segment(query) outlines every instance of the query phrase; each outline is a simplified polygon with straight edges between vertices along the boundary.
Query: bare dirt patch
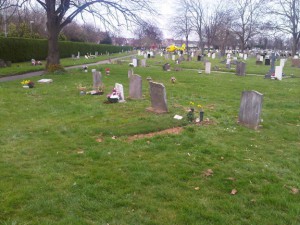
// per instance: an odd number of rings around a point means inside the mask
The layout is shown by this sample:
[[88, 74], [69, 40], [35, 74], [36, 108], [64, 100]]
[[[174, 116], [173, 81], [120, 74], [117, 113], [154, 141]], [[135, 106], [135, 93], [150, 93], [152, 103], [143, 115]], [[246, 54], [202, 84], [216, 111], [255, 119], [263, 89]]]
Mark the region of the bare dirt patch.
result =
[[126, 140], [131, 141], [132, 141], [145, 138], [151, 138], [158, 135], [169, 134], [179, 134], [183, 131], [183, 127], [174, 127], [176, 128], [171, 128], [164, 130], [150, 133], [144, 134], [138, 134], [131, 136]]

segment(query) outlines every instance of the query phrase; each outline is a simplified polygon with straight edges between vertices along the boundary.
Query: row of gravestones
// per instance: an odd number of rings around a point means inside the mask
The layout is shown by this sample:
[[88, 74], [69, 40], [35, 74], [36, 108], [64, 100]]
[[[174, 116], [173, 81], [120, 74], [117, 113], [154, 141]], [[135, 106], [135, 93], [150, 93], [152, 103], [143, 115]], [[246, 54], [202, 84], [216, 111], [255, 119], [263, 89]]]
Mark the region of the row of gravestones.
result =
[[[258, 128], [260, 122], [260, 118], [262, 107], [263, 96], [261, 93], [254, 91], [244, 91], [242, 94], [239, 115], [239, 123], [251, 128], [256, 129]], [[151, 106], [146, 110], [157, 113], [167, 113], [168, 111], [166, 89], [163, 84], [151, 81], [149, 81], [150, 90]], [[128, 77], [130, 80], [129, 90], [129, 94], [130, 98], [135, 99], [142, 99], [142, 77], [138, 75], [134, 74], [133, 70], [128, 70]], [[93, 71], [94, 89], [100, 86], [102, 82], [101, 72]], [[121, 101], [125, 101], [123, 85], [116, 83], [115, 87], [121, 95]]]

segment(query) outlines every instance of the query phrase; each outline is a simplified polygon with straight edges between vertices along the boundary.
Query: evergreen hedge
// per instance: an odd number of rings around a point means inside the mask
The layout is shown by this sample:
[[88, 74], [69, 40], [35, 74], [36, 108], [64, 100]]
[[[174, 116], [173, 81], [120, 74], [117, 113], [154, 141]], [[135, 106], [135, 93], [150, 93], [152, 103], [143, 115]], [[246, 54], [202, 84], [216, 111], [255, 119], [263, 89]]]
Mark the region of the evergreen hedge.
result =
[[[47, 40], [43, 39], [35, 39], [13, 38], [0, 38], [0, 59], [3, 59], [5, 61], [20, 62], [29, 61], [33, 58], [37, 60], [45, 60], [47, 56], [47, 51], [48, 47]], [[115, 53], [123, 51], [131, 50], [131, 47], [127, 46], [116, 46], [110, 45], [76, 42], [60, 41], [59, 44], [60, 57], [63, 58], [71, 57], [72, 54], [77, 55], [80, 51], [81, 56], [87, 53], [95, 54], [96, 50], [99, 54], [106, 54], [107, 52], [111, 53]]]

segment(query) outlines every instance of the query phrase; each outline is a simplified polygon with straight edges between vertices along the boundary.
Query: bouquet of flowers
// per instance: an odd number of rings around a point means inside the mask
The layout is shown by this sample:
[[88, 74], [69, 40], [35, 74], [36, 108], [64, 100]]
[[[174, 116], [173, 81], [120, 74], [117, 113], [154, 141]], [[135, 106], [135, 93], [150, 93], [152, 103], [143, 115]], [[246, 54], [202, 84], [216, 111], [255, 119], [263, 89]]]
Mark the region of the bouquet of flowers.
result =
[[23, 85], [23, 88], [33, 88], [34, 86], [34, 82], [30, 80], [24, 80], [20, 83]]

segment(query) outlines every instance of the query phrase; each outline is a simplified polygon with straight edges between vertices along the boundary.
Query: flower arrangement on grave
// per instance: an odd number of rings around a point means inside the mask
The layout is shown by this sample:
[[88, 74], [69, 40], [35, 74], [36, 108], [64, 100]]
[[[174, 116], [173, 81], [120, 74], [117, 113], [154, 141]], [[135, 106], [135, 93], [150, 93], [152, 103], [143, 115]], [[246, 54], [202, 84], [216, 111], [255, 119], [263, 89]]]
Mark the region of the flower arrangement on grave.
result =
[[116, 88], [113, 88], [112, 93], [107, 95], [107, 98], [109, 102], [114, 103], [118, 102], [121, 97], [121, 95], [117, 90]]
[[[187, 114], [187, 118], [189, 122], [193, 122], [195, 118], [194, 114], [195, 110], [194, 108], [195, 104], [194, 102], [190, 102], [190, 109]], [[199, 107], [199, 119], [197, 118], [196, 122], [200, 122], [203, 121], [204, 112], [203, 111], [202, 105], [198, 104], [197, 107], [198, 109]]]
[[34, 82], [30, 80], [24, 80], [20, 83], [23, 85], [23, 88], [33, 88], [34, 86]]
[[110, 75], [110, 68], [107, 68], [105, 69], [106, 75]]
[[88, 66], [84, 65], [86, 66], [83, 66], [82, 68], [84, 72], [88, 72]]

